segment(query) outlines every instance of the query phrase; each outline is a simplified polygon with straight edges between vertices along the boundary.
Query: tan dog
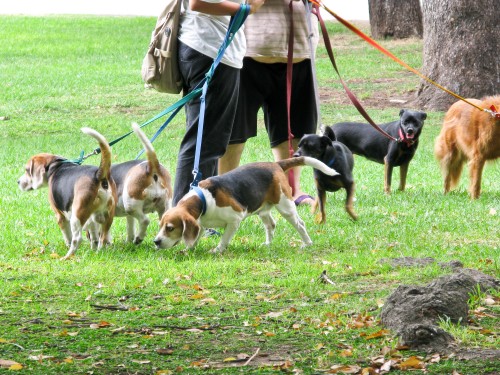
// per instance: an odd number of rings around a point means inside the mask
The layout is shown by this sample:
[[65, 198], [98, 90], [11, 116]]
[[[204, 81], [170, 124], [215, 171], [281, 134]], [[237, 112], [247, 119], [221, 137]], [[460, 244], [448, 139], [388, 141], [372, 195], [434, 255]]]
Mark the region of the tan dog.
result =
[[[470, 177], [469, 190], [471, 198], [476, 200], [480, 195], [482, 172], [486, 161], [500, 157], [500, 120], [485, 112], [481, 111], [462, 101], [458, 101], [451, 106], [445, 116], [441, 132], [435, 142], [435, 156], [439, 160], [444, 178], [444, 190], [445, 194], [455, 187], [459, 182], [464, 163], [469, 160], [469, 173]], [[493, 105], [500, 110], [500, 96], [491, 96], [482, 100], [467, 99], [471, 102], [483, 108], [488, 109]]]
[[25, 172], [18, 181], [19, 188], [24, 191], [35, 189], [49, 185], [49, 199], [52, 210], [55, 212], [58, 224], [61, 229], [66, 245], [70, 247], [67, 253], [62, 259], [67, 259], [75, 253], [81, 243], [83, 230], [88, 230], [91, 241], [91, 247], [99, 249], [106, 244], [111, 242], [110, 229], [113, 220], [117, 198], [115, 184], [110, 175], [111, 163], [111, 150], [107, 141], [101, 134], [89, 128], [84, 128], [80, 130], [98, 140], [101, 151], [101, 161], [99, 167], [78, 165], [60, 156], [44, 153], [33, 156], [26, 165]]
[[296, 166], [307, 165], [311, 166], [330, 176], [339, 174], [318, 160], [310, 157], [301, 156], [276, 162], [263, 162], [247, 164], [222, 175], [216, 176], [200, 181], [199, 186], [194, 188], [183, 197], [176, 206], [166, 211], [160, 222], [160, 230], [154, 241], [158, 248], [171, 248], [182, 240], [188, 248], [194, 247], [202, 233], [202, 228], [212, 228], [223, 227], [225, 230], [218, 245], [212, 252], [221, 252], [225, 250], [239, 226], [242, 220], [251, 215], [258, 214], [264, 224], [266, 232], [266, 245], [270, 244], [274, 235], [275, 223], [270, 212], [274, 206], [281, 214], [298, 232], [305, 247], [312, 243], [302, 220], [298, 215], [292, 196], [292, 192], [285, 171]]
[[[151, 143], [147, 137], [137, 124], [132, 125], [135, 133], [143, 145], [147, 157], [147, 161], [135, 160], [117, 164], [113, 164], [111, 168], [111, 175], [116, 184], [117, 188], [118, 201], [115, 214], [117, 216], [125, 216], [127, 219], [127, 240], [138, 244], [142, 242], [146, 234], [147, 228], [150, 222], [147, 214], [153, 212], [157, 212], [160, 219], [166, 209], [170, 208], [172, 196], [171, 179], [170, 175], [166, 168], [160, 164], [154, 149]], [[135, 228], [135, 221], [138, 221], [138, 229]]]

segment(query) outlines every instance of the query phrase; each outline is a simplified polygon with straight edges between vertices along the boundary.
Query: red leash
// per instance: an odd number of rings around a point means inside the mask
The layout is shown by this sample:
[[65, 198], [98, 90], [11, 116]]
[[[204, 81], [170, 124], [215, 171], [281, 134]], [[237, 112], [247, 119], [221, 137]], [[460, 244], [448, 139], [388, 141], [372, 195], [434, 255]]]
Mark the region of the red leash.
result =
[[[353, 25], [336, 14], [330, 9], [323, 4], [321, 0], [308, 0], [317, 6], [323, 8], [347, 28], [359, 36], [375, 48], [399, 64], [428, 82], [446, 92], [452, 96], [469, 104], [477, 109], [488, 113], [497, 119], [500, 119], [500, 115], [495, 106], [491, 106], [489, 110], [478, 106], [457, 94], [437, 83], [410, 66], [390, 52]], [[319, 9], [317, 11], [319, 15]]]
[[399, 141], [397, 139], [386, 132], [377, 125], [371, 118], [366, 111], [362, 106], [356, 97], [348, 87], [342, 78], [338, 69], [336, 63], [333, 53], [330, 40], [324, 21], [321, 16], [319, 9], [318, 4], [314, 3], [313, 12], [317, 17], [319, 21], [325, 45], [329, 57], [334, 69], [339, 77], [340, 81], [342, 84], [346, 93], [351, 101], [358, 111], [368, 122], [376, 130], [389, 139], [395, 141]]
[[[286, 79], [286, 89], [287, 111], [288, 137], [289, 156], [292, 157], [294, 153], [292, 142], [294, 136], [291, 130], [291, 110], [290, 112], [291, 104], [292, 81], [293, 73], [293, 56], [294, 34], [293, 11], [293, 0], [291, 0], [289, 4], [290, 14], [290, 24], [288, 46], [287, 62]], [[294, 194], [295, 178], [292, 168], [288, 173], [289, 183], [292, 188], [292, 194]]]

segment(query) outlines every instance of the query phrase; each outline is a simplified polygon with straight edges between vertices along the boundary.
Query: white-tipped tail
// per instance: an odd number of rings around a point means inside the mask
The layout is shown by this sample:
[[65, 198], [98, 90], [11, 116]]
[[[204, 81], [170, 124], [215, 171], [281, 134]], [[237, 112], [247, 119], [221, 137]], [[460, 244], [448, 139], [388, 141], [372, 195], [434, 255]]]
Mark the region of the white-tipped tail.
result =
[[311, 157], [304, 156], [304, 164], [312, 167], [320, 171], [325, 174], [330, 176], [334, 176], [339, 175], [339, 173], [325, 164], [319, 160]]
[[107, 144], [108, 143], [104, 136], [102, 135], [98, 132], [88, 127], [82, 127], [81, 130], [84, 133], [96, 139], [99, 143], [103, 143]]
[[132, 123], [132, 127], [136, 135], [144, 146], [146, 153], [153, 153], [155, 152], [152, 144], [146, 135], [141, 129], [139, 125], [136, 123]]

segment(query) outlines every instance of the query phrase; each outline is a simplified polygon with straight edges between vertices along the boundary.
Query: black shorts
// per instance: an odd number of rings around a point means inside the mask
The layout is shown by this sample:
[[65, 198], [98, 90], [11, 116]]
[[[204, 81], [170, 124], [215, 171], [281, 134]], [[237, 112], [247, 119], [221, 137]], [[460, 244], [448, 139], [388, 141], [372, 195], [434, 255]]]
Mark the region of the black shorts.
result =
[[[288, 122], [286, 100], [286, 63], [276, 63], [270, 64], [258, 62], [250, 58], [245, 58], [240, 73], [240, 86], [237, 109], [230, 140], [230, 144], [244, 143], [250, 138], [257, 135], [257, 113], [261, 107], [264, 114], [264, 121], [272, 148], [288, 140]], [[293, 64], [291, 105], [290, 109], [291, 129], [295, 139], [299, 139], [305, 134], [316, 133], [317, 125], [317, 113], [310, 59], [297, 63]]]

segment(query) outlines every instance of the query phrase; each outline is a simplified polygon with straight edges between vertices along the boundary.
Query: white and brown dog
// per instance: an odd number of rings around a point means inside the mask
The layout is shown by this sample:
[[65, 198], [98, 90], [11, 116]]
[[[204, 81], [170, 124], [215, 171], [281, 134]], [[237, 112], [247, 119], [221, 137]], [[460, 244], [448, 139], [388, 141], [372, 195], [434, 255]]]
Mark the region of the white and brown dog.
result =
[[93, 166], [82, 166], [56, 155], [45, 153], [38, 154], [30, 158], [26, 165], [25, 172], [17, 182], [21, 190], [26, 191], [39, 188], [48, 185], [50, 206], [56, 215], [57, 221], [69, 250], [62, 259], [67, 259], [75, 253], [81, 242], [83, 229], [88, 230], [91, 241], [91, 247], [100, 249], [104, 245], [111, 242], [110, 229], [113, 220], [117, 198], [115, 184], [110, 175], [111, 163], [111, 150], [108, 143], [104, 137], [96, 131], [89, 128], [84, 128], [80, 130], [98, 140], [101, 151], [101, 159], [99, 167]]
[[296, 157], [276, 162], [260, 162], [244, 165], [220, 176], [216, 176], [203, 180], [180, 200], [176, 206], [166, 211], [160, 222], [160, 229], [154, 241], [158, 248], [171, 248], [182, 240], [188, 248], [194, 247], [202, 233], [202, 228], [212, 228], [223, 227], [225, 230], [218, 245], [212, 252], [221, 252], [225, 250], [239, 226], [242, 220], [251, 215], [258, 214], [264, 224], [266, 233], [266, 245], [270, 244], [274, 235], [275, 223], [270, 212], [273, 207], [297, 230], [305, 247], [312, 243], [302, 220], [298, 215], [292, 196], [292, 192], [285, 171], [296, 166], [308, 165], [332, 177], [338, 173], [317, 159], [306, 157]]
[[[150, 222], [147, 214], [153, 212], [157, 212], [160, 219], [166, 209], [170, 208], [172, 196], [171, 179], [170, 175], [166, 168], [159, 162], [153, 146], [147, 137], [137, 124], [132, 125], [135, 133], [143, 145], [147, 157], [147, 161], [139, 160], [135, 160], [117, 164], [113, 164], [111, 168], [111, 175], [116, 184], [118, 199], [115, 216], [125, 216], [127, 220], [127, 241], [138, 244], [142, 242], [146, 234], [147, 228]], [[138, 221], [138, 229], [135, 228], [135, 221]]]

